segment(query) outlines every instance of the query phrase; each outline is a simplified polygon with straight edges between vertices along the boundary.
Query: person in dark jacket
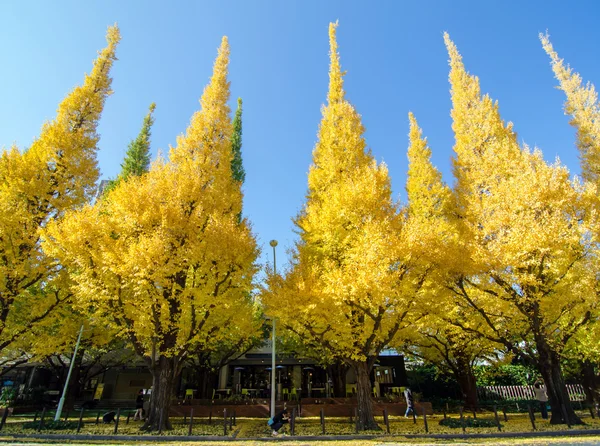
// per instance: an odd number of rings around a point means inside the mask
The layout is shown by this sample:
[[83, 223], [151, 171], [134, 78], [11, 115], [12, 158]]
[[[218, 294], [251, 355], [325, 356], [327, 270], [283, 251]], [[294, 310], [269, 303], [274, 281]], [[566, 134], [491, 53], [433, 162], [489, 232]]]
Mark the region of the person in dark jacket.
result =
[[407, 405], [407, 409], [405, 413], [405, 418], [407, 418], [410, 412], [412, 411], [413, 415], [413, 416], [417, 416], [416, 412], [414, 408], [414, 399], [411, 390], [407, 387], [404, 392], [404, 394], [406, 401]]
[[133, 422], [139, 419], [141, 421], [143, 418], [143, 412], [144, 396], [143, 389], [140, 389], [136, 398], [136, 411], [133, 418]]
[[284, 408], [283, 410], [276, 414], [273, 418], [273, 425], [272, 423], [271, 427], [273, 430], [272, 435], [275, 436], [279, 435], [279, 431], [283, 426], [285, 424], [289, 422], [288, 414], [287, 409]]

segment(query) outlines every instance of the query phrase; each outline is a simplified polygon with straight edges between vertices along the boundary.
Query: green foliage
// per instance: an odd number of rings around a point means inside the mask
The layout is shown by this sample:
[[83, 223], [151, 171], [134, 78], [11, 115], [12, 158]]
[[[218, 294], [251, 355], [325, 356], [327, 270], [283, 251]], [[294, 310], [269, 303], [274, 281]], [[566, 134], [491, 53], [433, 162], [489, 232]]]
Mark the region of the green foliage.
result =
[[442, 426], [453, 428], [460, 428], [464, 425], [466, 427], [476, 427], [474, 428], [483, 427], [497, 427], [495, 420], [491, 420], [485, 419], [467, 417], [462, 420], [454, 418], [449, 418], [443, 419], [438, 423]]
[[17, 389], [13, 387], [3, 387], [0, 393], [0, 407], [7, 407], [11, 405], [11, 404], [15, 399], [17, 395]]
[[503, 364], [501, 365], [482, 365], [474, 367], [474, 371], [477, 381], [477, 386], [521, 385], [533, 385], [540, 376], [533, 366], [518, 364]]
[[407, 377], [409, 386], [414, 392], [418, 392], [422, 394], [424, 400], [428, 401], [441, 398], [450, 399], [460, 399], [461, 395], [459, 385], [451, 375], [443, 373], [436, 365], [430, 364], [419, 364], [407, 370]]
[[[42, 430], [70, 430], [77, 429], [78, 425], [78, 421], [58, 421], [50, 420], [48, 421], [44, 421], [42, 428]], [[23, 429], [38, 429], [40, 424], [39, 420], [34, 422], [28, 422], [23, 424]]]
[[245, 172], [243, 165], [241, 153], [242, 143], [242, 99], [238, 97], [237, 108], [233, 122], [233, 133], [231, 139], [233, 158], [232, 156], [231, 164], [232, 178], [237, 182], [241, 184], [245, 181]]

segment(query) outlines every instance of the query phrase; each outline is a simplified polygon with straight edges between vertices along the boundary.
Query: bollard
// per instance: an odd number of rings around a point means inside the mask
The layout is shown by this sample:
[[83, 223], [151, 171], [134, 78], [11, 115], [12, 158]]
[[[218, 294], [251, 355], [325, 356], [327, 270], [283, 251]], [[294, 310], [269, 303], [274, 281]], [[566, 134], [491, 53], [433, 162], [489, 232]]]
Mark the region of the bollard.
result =
[[293, 436], [295, 434], [295, 430], [296, 412], [296, 408], [294, 408], [293, 407], [292, 412], [290, 427], [290, 434]]
[[223, 420], [224, 434], [226, 437], [227, 435], [227, 409], [225, 408], [223, 412], [224, 416]]
[[[120, 408], [117, 408], [116, 420], [115, 424], [114, 433], [116, 436], [118, 429], [119, 422], [120, 416]], [[159, 431], [160, 433], [160, 430]]]
[[193, 417], [194, 411], [193, 406], [190, 411], [190, 417], [189, 422], [188, 435], [190, 436], [192, 435], [193, 427]]
[[81, 433], [80, 432], [82, 425], [82, 421], [84, 413], [84, 407], [82, 407], [80, 411], [80, 414], [77, 429], [77, 433]]
[[463, 433], [463, 434], [466, 433], [466, 428], [464, 420], [463, 409], [461, 406], [459, 410], [460, 411], [460, 415], [461, 425]]
[[5, 424], [6, 420], [8, 416], [9, 409], [10, 408], [6, 407], [2, 416], [2, 418], [0, 422], [0, 431], [2, 430]]
[[386, 430], [389, 435], [390, 433], [389, 419], [388, 415], [387, 408], [384, 408], [383, 412], [384, 422], [386, 426]]
[[44, 407], [41, 414], [40, 419], [40, 421], [38, 427], [38, 432], [42, 430], [45, 415], [46, 411], [46, 408]]
[[535, 420], [535, 418], [532, 407], [531, 405], [528, 405], [528, 409], [530, 421], [532, 426], [532, 428], [535, 432], [536, 429]]
[[97, 413], [96, 423], [94, 424], [98, 425], [99, 423], [99, 418], [101, 413], [100, 411], [98, 412]]
[[355, 423], [355, 433], [358, 434], [359, 430], [359, 424], [358, 409], [356, 408], [354, 409]]
[[507, 422], [508, 422], [507, 412], [506, 411], [506, 407], [503, 407], [503, 411], [504, 421]]
[[[425, 431], [427, 433], [429, 433], [427, 418], [426, 410], [425, 407], [422, 408], [423, 412], [423, 416]], [[388, 426], [388, 434], [389, 432], [389, 424]]]
[[501, 431], [501, 427], [500, 423], [496, 406], [494, 404], [493, 408], [496, 422], [499, 433]]
[[561, 405], [562, 410], [563, 418], [569, 429], [571, 428], [570, 420], [569, 420], [565, 405], [563, 405], [565, 404]]
[[322, 434], [325, 435], [325, 421], [324, 410], [322, 407], [320, 410], [320, 414], [322, 430]]

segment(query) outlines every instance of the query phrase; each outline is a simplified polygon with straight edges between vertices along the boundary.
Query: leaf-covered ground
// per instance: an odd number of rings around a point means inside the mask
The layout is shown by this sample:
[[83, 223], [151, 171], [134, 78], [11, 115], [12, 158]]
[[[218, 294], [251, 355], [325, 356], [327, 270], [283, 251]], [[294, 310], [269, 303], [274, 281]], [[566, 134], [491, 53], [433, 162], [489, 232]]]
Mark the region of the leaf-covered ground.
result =
[[[378, 417], [377, 421], [381, 427], [381, 431], [368, 431], [359, 433], [378, 435], [377, 443], [405, 441], [404, 435], [419, 434], [426, 434], [423, 417], [419, 417], [416, 423], [411, 419], [390, 416], [390, 436], [386, 432], [385, 425], [382, 417]], [[271, 437], [271, 430], [264, 419], [250, 418], [238, 418], [235, 426], [228, 430], [227, 436], [235, 435], [238, 440], [250, 440]], [[462, 434], [458, 415], [454, 414], [448, 417], [457, 421], [446, 425], [439, 424], [444, 415], [427, 416], [429, 434]], [[506, 422], [500, 415], [502, 432], [529, 432], [533, 430], [528, 414], [510, 413]], [[325, 435], [346, 435], [350, 436], [355, 434], [355, 425], [347, 418], [326, 418]], [[193, 435], [204, 436], [224, 436], [223, 420], [213, 420], [210, 425], [207, 418], [195, 419]], [[319, 417], [297, 417], [295, 435], [304, 436], [323, 436]], [[80, 434], [84, 440], [87, 435], [113, 435], [115, 424], [95, 424], [96, 416], [86, 416]], [[9, 417], [1, 435], [6, 436], [15, 433], [21, 434], [26, 433], [37, 434], [37, 429], [24, 429], [24, 423], [32, 421], [32, 417], [16, 417]], [[122, 418], [119, 424], [118, 435], [155, 435], [157, 434], [139, 431], [142, 423], [138, 421], [126, 423], [126, 418]], [[466, 427], [466, 433], [498, 433], [493, 413], [477, 414], [477, 420], [486, 420], [493, 426], [483, 427]], [[188, 427], [183, 418], [171, 418], [174, 429], [162, 435], [188, 435]], [[564, 425], [550, 425], [548, 420], [535, 419], [536, 431], [563, 431], [569, 429]], [[600, 420], [591, 418], [589, 413], [579, 412], [585, 424], [576, 427], [576, 429], [600, 429]], [[76, 428], [65, 430], [42, 430], [43, 434], [76, 434]], [[286, 435], [290, 435], [290, 426], [286, 424], [282, 430]], [[411, 439], [412, 444], [418, 440]], [[429, 443], [433, 440], [422, 440]], [[335, 444], [328, 441], [329, 445]], [[460, 440], [463, 444], [466, 440]], [[349, 444], [347, 439], [345, 444]]]

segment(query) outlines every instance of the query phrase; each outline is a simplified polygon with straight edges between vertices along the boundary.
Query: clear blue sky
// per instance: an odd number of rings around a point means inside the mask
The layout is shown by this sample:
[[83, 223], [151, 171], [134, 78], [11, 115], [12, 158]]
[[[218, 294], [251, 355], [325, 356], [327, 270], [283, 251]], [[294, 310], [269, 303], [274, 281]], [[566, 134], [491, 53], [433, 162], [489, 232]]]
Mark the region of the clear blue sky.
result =
[[293, 245], [294, 237], [292, 220], [304, 202], [308, 171], [328, 82], [328, 23], [339, 18], [338, 38], [347, 94], [363, 117], [367, 141], [377, 159], [389, 165], [395, 197], [405, 200], [406, 157], [409, 110], [414, 112], [430, 141], [434, 162], [450, 184], [453, 137], [451, 129], [447, 58], [441, 34], [447, 30], [463, 55], [467, 68], [480, 77], [483, 90], [499, 101], [503, 119], [514, 121], [520, 140], [539, 147], [550, 162], [559, 156], [575, 175], [579, 170], [573, 130], [562, 110], [563, 99], [536, 34], [548, 30], [557, 51], [587, 79], [600, 86], [600, 2], [592, 1], [302, 1], [61, 1], [0, 2], [0, 146], [29, 146], [44, 121], [52, 118], [59, 102], [89, 71], [97, 50], [103, 48], [106, 26], [118, 21], [123, 36], [113, 73], [114, 95], [108, 99], [99, 130], [101, 135], [99, 161], [104, 178], [116, 176], [129, 141], [137, 135], [149, 103], [157, 102], [152, 141], [153, 152], [167, 149], [186, 128], [208, 78], [222, 35], [230, 36], [232, 108], [238, 95], [244, 99], [243, 155], [246, 172], [245, 211], [264, 250], [263, 260], [271, 260], [270, 239], [279, 239], [278, 260], [285, 261], [284, 249]]

